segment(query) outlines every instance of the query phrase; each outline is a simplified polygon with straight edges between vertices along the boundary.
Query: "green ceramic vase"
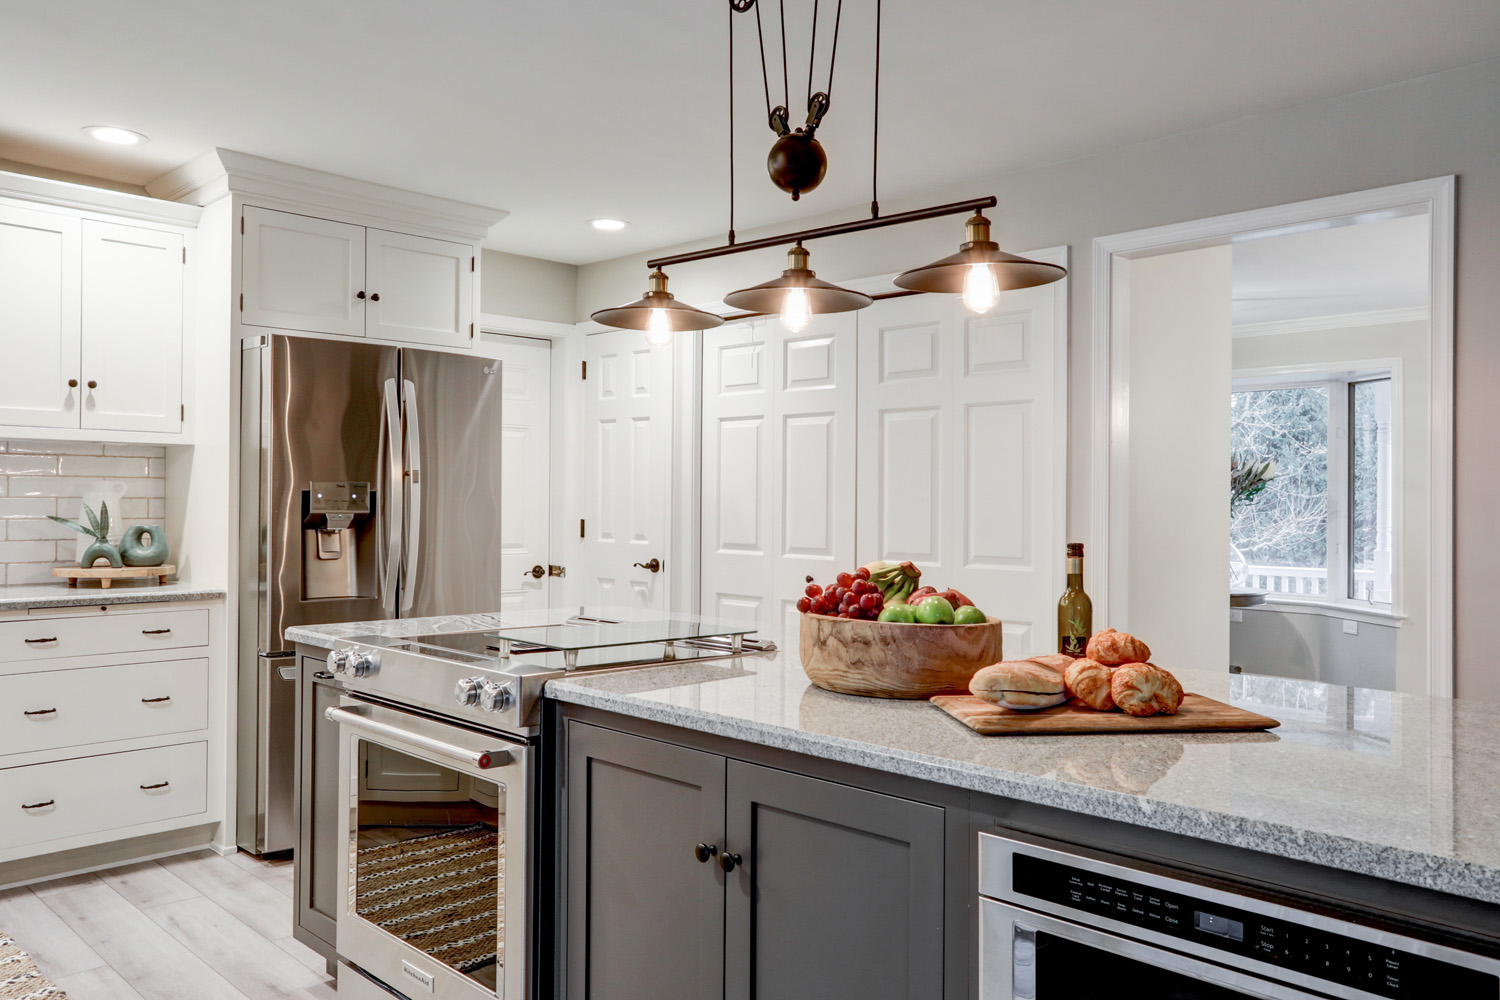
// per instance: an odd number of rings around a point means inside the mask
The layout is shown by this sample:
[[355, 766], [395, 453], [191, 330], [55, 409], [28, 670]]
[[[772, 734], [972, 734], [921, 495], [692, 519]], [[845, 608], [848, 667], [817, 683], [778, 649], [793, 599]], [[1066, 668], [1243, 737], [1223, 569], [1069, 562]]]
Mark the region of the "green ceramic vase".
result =
[[[169, 554], [169, 548], [164, 532], [159, 526], [147, 525], [134, 525], [127, 528], [122, 537], [119, 548], [119, 557], [127, 566], [140, 567], [160, 566], [165, 563]], [[149, 534], [150, 540], [149, 544], [143, 544], [142, 538]]]
[[110, 567], [119, 569], [123, 567], [122, 556], [118, 548], [113, 544], [102, 541], [96, 541], [87, 547], [80, 561], [80, 568], [92, 568], [96, 560], [102, 557], [106, 559]]

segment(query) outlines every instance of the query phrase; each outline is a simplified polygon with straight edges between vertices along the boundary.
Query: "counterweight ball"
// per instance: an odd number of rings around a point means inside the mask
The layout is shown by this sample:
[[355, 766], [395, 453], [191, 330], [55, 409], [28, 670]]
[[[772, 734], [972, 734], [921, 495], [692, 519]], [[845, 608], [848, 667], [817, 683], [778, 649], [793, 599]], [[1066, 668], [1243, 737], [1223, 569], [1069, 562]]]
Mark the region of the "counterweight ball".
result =
[[790, 192], [794, 201], [799, 199], [801, 193], [815, 189], [824, 177], [827, 167], [827, 158], [822, 146], [815, 138], [799, 130], [777, 139], [768, 156], [767, 167], [771, 180], [781, 189]]

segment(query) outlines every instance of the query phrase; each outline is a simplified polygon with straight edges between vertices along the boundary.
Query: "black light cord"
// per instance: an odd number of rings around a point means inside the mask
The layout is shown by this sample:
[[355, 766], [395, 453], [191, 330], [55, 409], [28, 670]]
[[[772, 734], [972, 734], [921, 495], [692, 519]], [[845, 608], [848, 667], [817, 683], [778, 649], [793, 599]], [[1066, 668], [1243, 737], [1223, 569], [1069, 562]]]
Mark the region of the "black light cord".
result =
[[735, 187], [734, 180], [735, 158], [734, 152], [735, 148], [734, 79], [734, 34], [733, 30], [735, 7], [732, 2], [728, 6], [728, 79], [729, 128], [729, 223], [727, 243], [731, 245], [735, 244], [735, 203], [734, 199]]
[[811, 38], [809, 50], [809, 67], [807, 77], [807, 91], [806, 98], [807, 104], [811, 106], [812, 94], [812, 85], [816, 48], [819, 6], [819, 0], [814, 0], [814, 6], [812, 22]]
[[878, 191], [878, 147], [880, 74], [881, 32], [881, 0], [876, 0], [876, 17], [874, 77], [874, 117], [872, 147], [872, 191], [871, 214], [872, 218], [879, 218]]
[[783, 74], [784, 96], [783, 104], [790, 112], [789, 95], [789, 80], [787, 64], [787, 43], [785, 17], [785, 0], [780, 0], [779, 6], [780, 11], [781, 50], [783, 65]]
[[828, 84], [825, 92], [831, 101], [834, 73], [841, 20], [842, 0], [838, 0], [834, 32], [834, 39], [831, 52]]
[[757, 28], [765, 98], [765, 111], [768, 124], [770, 120], [771, 108], [769, 96], [769, 80], [765, 57], [763, 31], [759, 4], [755, 6]]

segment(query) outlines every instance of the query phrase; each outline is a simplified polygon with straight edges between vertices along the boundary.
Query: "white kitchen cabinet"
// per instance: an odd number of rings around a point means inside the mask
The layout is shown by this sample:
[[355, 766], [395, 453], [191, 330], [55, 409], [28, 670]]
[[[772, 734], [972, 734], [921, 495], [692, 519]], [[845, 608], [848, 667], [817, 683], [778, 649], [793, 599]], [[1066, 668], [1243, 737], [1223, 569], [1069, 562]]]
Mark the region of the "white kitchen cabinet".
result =
[[77, 217], [0, 205], [0, 357], [0, 424], [36, 427], [79, 427], [79, 384], [80, 318], [78, 291], [80, 222]]
[[475, 247], [469, 245], [250, 206], [243, 209], [242, 282], [242, 323], [248, 326], [349, 336], [363, 336], [396, 342], [466, 347], [473, 343]]
[[242, 321], [245, 325], [351, 336], [365, 335], [365, 227], [356, 225], [248, 206], [243, 213]]
[[182, 416], [183, 242], [182, 234], [85, 219], [82, 225], [81, 363], [82, 401], [79, 424], [84, 429], [179, 432]]

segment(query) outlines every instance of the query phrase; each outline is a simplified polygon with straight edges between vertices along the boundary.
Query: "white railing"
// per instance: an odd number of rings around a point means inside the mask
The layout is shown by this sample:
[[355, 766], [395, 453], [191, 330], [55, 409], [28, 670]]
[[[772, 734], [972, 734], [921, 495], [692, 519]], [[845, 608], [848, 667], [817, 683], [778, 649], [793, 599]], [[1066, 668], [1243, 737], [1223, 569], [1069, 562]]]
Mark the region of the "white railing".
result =
[[[1250, 565], [1246, 569], [1245, 585], [1265, 590], [1269, 592], [1303, 596], [1328, 596], [1327, 568]], [[1356, 599], [1363, 599], [1368, 586], [1375, 582], [1374, 570], [1357, 570], [1354, 575]]]

